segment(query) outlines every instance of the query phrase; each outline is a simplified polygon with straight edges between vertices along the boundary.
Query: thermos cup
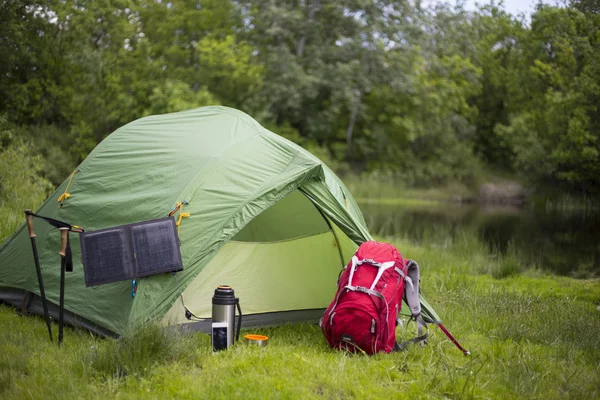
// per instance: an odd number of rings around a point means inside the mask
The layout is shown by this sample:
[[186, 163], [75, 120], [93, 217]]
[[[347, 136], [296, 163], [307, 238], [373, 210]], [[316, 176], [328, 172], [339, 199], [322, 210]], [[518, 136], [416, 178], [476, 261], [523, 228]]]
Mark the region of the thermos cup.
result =
[[215, 290], [212, 300], [212, 339], [213, 351], [217, 351], [226, 349], [233, 344], [234, 340], [235, 316], [235, 309], [237, 306], [238, 316], [236, 336], [236, 340], [239, 340], [242, 318], [242, 314], [239, 302], [239, 298], [235, 297], [234, 291], [230, 286], [224, 285], [219, 285]]

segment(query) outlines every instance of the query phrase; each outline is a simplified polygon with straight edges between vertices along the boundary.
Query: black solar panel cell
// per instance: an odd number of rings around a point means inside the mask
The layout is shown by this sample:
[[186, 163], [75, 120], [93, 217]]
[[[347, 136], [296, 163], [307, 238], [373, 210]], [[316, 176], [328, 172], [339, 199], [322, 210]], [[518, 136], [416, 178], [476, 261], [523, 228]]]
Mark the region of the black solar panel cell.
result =
[[127, 243], [127, 232], [123, 229], [114, 228], [112, 229], [90, 232], [86, 232], [82, 238], [82, 258], [86, 281], [86, 286], [93, 286], [128, 279], [132, 274], [132, 254]]
[[175, 226], [172, 222], [173, 218], [165, 220], [152, 221], [134, 226], [131, 228], [133, 240], [133, 244], [137, 267], [137, 276], [145, 276], [163, 272], [168, 272], [180, 270], [182, 264], [176, 235]]

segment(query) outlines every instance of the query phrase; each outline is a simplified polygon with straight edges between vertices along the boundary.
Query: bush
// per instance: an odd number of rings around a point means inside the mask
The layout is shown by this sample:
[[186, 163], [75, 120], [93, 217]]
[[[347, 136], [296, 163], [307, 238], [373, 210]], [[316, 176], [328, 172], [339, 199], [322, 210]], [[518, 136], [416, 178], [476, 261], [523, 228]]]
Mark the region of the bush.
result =
[[33, 155], [29, 144], [20, 140], [11, 140], [7, 146], [0, 149], [0, 243], [20, 225], [25, 221], [23, 211], [27, 209], [35, 209], [41, 205], [52, 189], [52, 184], [46, 179], [40, 176], [43, 165], [43, 159], [39, 156]]

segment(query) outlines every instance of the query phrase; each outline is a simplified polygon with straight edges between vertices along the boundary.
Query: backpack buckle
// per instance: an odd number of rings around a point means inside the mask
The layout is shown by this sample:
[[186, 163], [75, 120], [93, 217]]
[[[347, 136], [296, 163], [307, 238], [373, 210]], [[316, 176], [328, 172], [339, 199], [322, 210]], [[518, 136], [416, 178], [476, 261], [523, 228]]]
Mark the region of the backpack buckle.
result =
[[368, 288], [360, 286], [356, 286], [355, 289], [355, 291], [361, 292], [369, 294], [369, 292]]

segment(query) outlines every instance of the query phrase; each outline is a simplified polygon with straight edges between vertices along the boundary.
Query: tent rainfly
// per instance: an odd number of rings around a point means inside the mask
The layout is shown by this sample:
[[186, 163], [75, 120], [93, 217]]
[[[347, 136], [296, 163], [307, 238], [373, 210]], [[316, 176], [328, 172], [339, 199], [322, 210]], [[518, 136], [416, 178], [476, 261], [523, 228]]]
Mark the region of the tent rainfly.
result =
[[[66, 275], [65, 322], [105, 335], [120, 335], [131, 325], [155, 317], [165, 324], [187, 324], [191, 328], [203, 330], [210, 326], [211, 297], [218, 284], [231, 284], [240, 300], [244, 314], [244, 326], [270, 325], [285, 322], [319, 320], [335, 292], [338, 273], [362, 242], [372, 239], [356, 202], [339, 178], [322, 162], [303, 148], [267, 130], [246, 114], [228, 107], [204, 107], [181, 112], [145, 117], [125, 125], [105, 138], [35, 213], [84, 227], [88, 231], [165, 217], [181, 202], [184, 207], [173, 216], [179, 221], [180, 247], [184, 269], [174, 274], [167, 273], [138, 279], [137, 295], [132, 298], [132, 281], [124, 281], [86, 288], [78, 235], [71, 235], [75, 271]], [[0, 248], [0, 300], [18, 306], [25, 305], [31, 312], [42, 313], [42, 308], [27, 230], [23, 224]], [[57, 253], [60, 237], [58, 230], [38, 219], [35, 223], [38, 250], [50, 313], [56, 315], [58, 310], [60, 273]], [[423, 298], [423, 314], [430, 323], [440, 320]], [[185, 306], [198, 318], [186, 319]], [[189, 217], [179, 218], [180, 212]]]

